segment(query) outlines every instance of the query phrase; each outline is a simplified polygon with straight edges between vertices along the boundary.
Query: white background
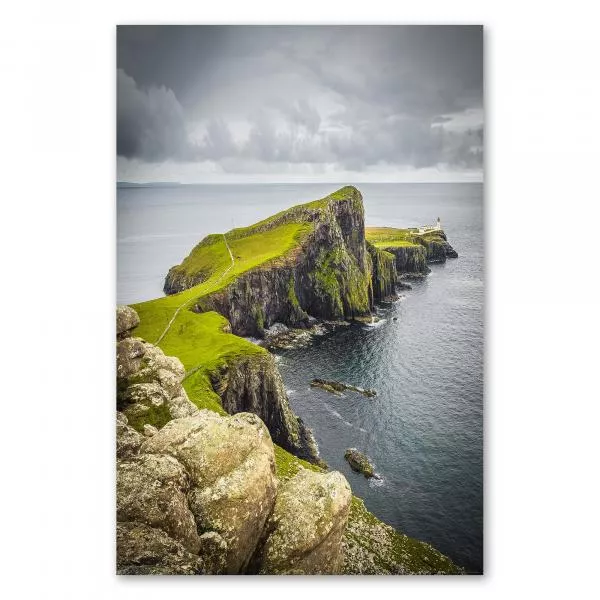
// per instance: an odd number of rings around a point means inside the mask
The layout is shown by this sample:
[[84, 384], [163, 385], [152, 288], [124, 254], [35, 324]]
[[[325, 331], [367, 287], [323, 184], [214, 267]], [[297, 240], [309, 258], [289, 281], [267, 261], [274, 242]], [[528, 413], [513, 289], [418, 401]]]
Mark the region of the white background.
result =
[[[421, 598], [591, 597], [598, 591], [592, 580], [598, 565], [598, 349], [600, 338], [598, 310], [600, 103], [597, 20], [590, 2], [511, 2], [494, 3], [453, 1], [398, 3], [395, 9], [373, 0], [352, 9], [350, 2], [225, 2], [150, 1], [93, 2], [49, 1], [3, 3], [0, 42], [0, 99], [2, 310], [2, 379], [0, 557], [4, 598], [157, 598], [236, 594], [293, 598], [324, 595], [362, 598], [379, 593]], [[487, 249], [485, 576], [460, 578], [118, 578], [114, 576], [113, 376], [115, 267], [115, 24], [166, 22], [483, 23], [486, 27], [486, 223]]]

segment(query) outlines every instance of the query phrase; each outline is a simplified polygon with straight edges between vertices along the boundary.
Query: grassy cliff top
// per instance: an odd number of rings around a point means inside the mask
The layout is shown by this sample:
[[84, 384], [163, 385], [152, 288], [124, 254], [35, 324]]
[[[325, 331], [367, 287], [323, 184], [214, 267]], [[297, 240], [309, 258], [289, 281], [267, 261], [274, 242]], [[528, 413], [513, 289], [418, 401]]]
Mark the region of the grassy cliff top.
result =
[[376, 247], [380, 248], [391, 247], [399, 247], [416, 246], [420, 245], [415, 240], [415, 236], [416, 230], [387, 227], [366, 227], [365, 231], [366, 239]]
[[424, 242], [441, 239], [440, 231], [432, 231], [422, 234], [418, 234], [417, 228], [407, 228], [407, 229], [387, 227], [366, 227], [365, 232], [367, 241], [379, 248], [420, 246]]
[[242, 274], [254, 269], [286, 258], [312, 230], [312, 220], [334, 202], [351, 202], [363, 211], [360, 194], [356, 188], [347, 186], [321, 199], [292, 207], [251, 226], [233, 229], [225, 234], [212, 234], [204, 238], [178, 267], [189, 273], [203, 273], [203, 282], [179, 293], [132, 305], [140, 317], [140, 324], [136, 330], [137, 335], [159, 346], [167, 355], [176, 356], [182, 361], [188, 375], [183, 385], [191, 398], [200, 408], [221, 410], [218, 398], [210, 384], [209, 375], [237, 356], [260, 353], [265, 350], [244, 339], [224, 331], [227, 325], [226, 319], [215, 312], [195, 313], [190, 310], [196, 300], [224, 288]]

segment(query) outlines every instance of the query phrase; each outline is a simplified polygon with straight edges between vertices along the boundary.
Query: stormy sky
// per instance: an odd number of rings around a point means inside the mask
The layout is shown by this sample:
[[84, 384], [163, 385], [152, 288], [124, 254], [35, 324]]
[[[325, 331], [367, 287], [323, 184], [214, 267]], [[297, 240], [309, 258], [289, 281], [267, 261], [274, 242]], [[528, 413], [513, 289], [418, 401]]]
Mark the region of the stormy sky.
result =
[[255, 181], [445, 181], [481, 180], [483, 160], [483, 29], [477, 26], [118, 26], [117, 34], [117, 179], [127, 181], [232, 182]]

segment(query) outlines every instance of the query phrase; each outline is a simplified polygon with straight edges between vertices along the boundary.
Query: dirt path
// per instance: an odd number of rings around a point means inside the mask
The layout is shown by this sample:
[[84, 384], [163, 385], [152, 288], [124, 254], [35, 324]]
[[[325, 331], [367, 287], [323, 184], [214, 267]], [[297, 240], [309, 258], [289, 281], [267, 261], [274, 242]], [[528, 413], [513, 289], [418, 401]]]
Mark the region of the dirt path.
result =
[[[155, 345], [158, 345], [166, 335], [176, 318], [180, 311], [193, 301], [196, 298], [192, 297], [192, 298], [188, 300], [178, 307], [167, 325], [165, 329], [155, 343]], [[225, 234], [223, 234], [223, 239], [229, 253], [231, 261], [231, 265], [222, 273], [215, 283], [216, 286], [226, 275], [233, 267], [235, 262], [233, 255], [226, 238]]]

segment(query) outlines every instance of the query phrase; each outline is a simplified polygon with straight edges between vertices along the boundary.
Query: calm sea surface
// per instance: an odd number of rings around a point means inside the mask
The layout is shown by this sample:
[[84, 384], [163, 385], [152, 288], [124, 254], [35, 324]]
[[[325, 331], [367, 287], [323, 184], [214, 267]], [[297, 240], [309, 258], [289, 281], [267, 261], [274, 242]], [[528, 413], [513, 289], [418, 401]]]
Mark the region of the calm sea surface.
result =
[[[277, 359], [294, 409], [314, 431], [323, 458], [347, 477], [354, 491], [378, 517], [411, 536], [427, 541], [472, 572], [482, 572], [483, 556], [483, 193], [481, 184], [360, 184], [368, 225], [405, 227], [433, 223], [438, 216], [459, 258], [440, 265], [431, 265], [432, 272], [424, 282], [415, 282], [392, 307], [377, 309], [382, 321], [371, 327], [359, 325], [317, 340], [311, 347], [281, 352]], [[178, 263], [204, 235], [250, 224], [292, 205], [321, 197], [342, 186], [334, 184], [284, 185], [237, 185], [124, 188], [118, 189], [118, 303], [131, 303], [160, 296], [167, 268]], [[337, 380], [378, 390], [373, 400], [348, 392], [341, 398], [308, 386], [314, 377]], [[346, 448], [357, 447], [371, 457], [382, 480], [370, 482], [350, 469], [343, 456]]]

